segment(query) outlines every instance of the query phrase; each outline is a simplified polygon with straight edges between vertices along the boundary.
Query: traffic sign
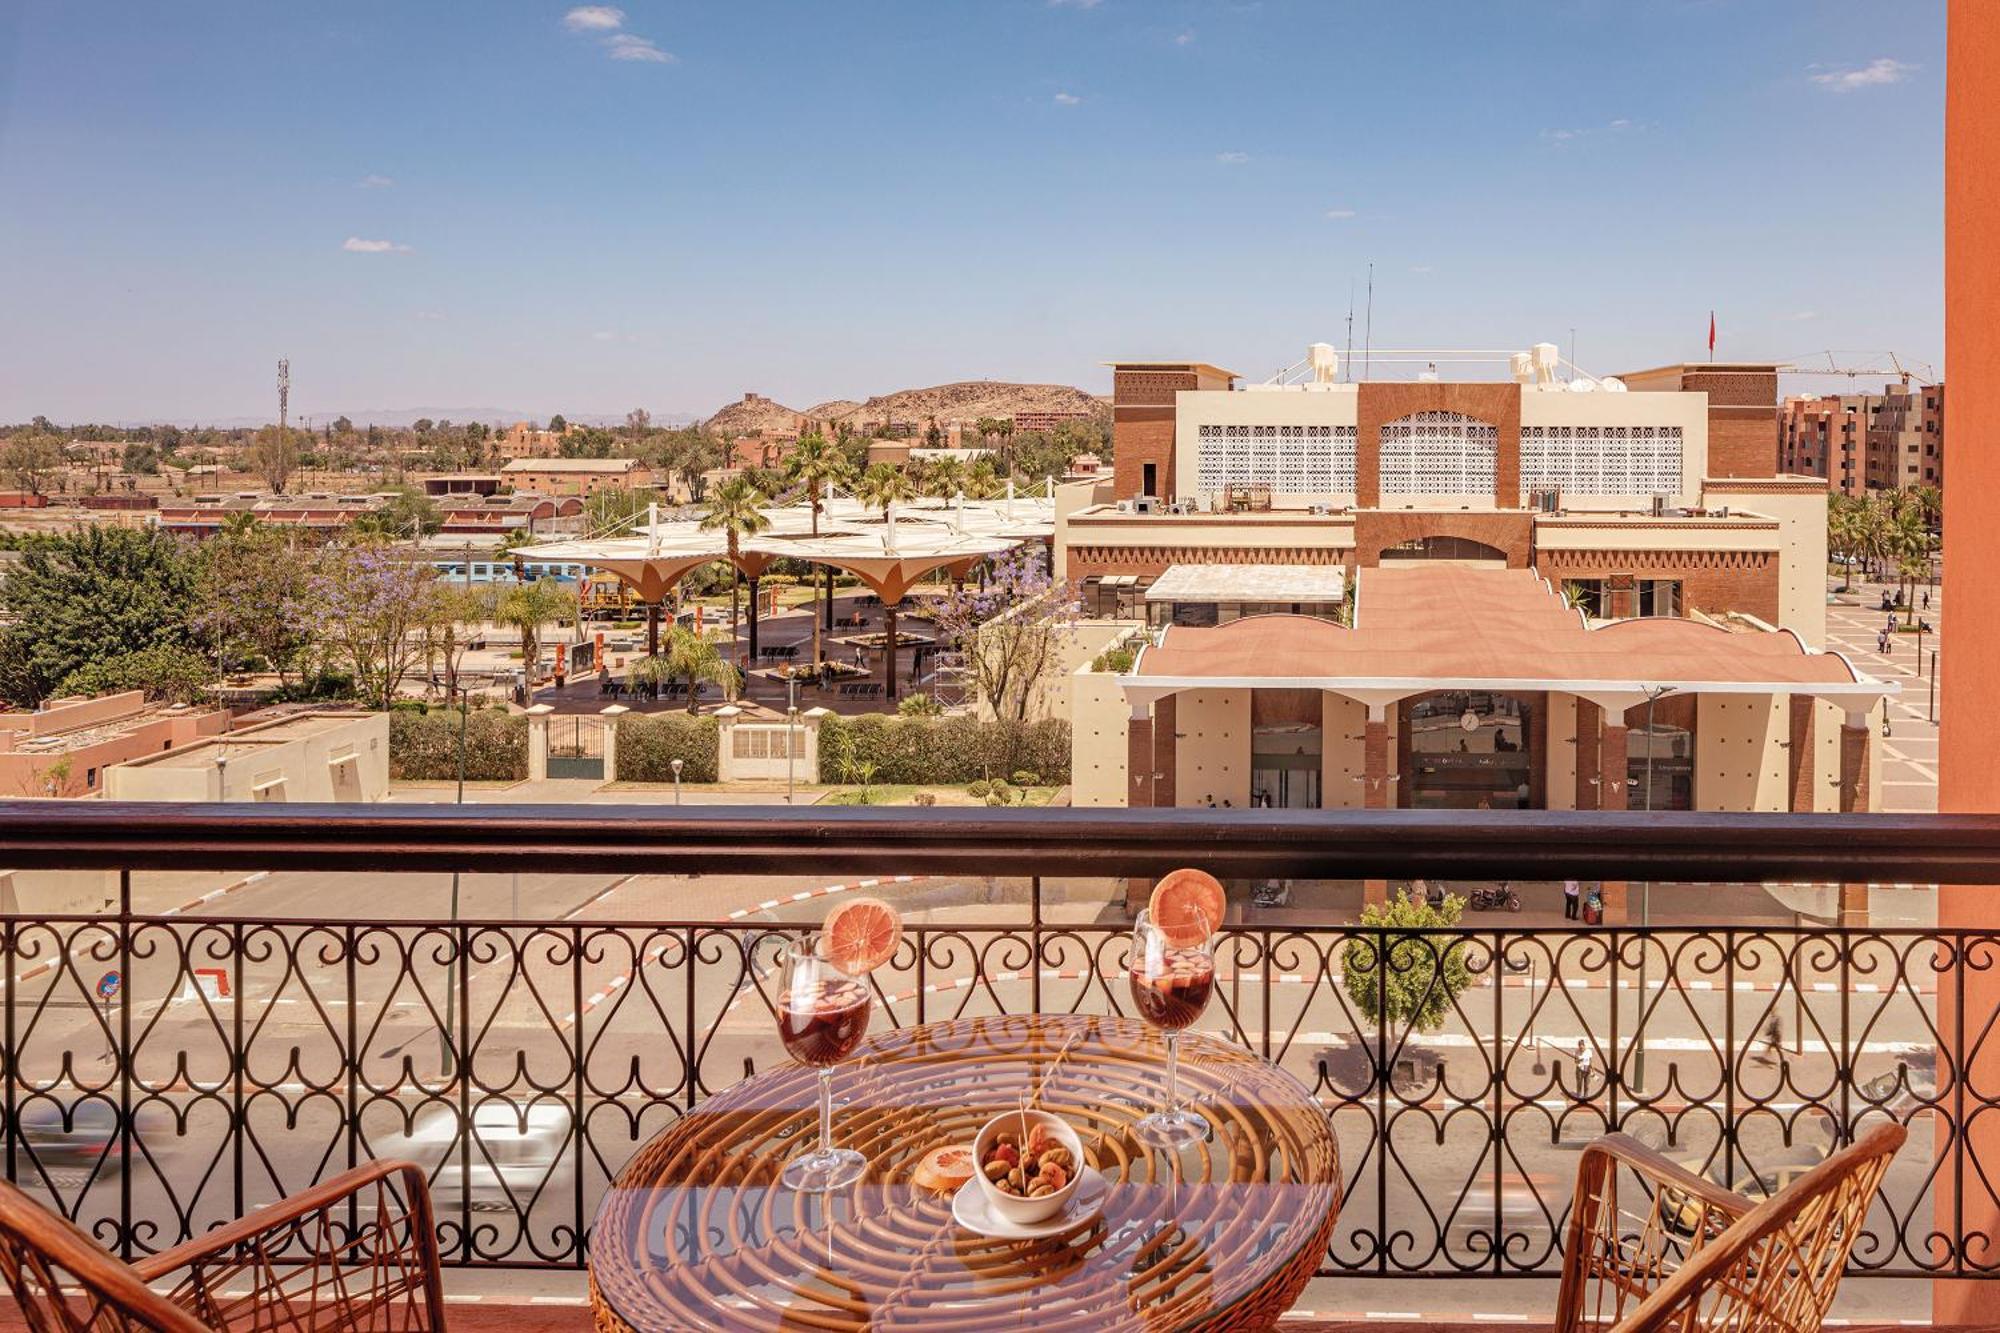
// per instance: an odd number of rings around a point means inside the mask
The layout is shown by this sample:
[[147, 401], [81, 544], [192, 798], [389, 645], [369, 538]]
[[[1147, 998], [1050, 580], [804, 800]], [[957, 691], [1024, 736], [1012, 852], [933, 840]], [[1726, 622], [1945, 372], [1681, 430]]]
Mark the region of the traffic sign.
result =
[[122, 986], [122, 976], [117, 970], [108, 970], [100, 978], [96, 987], [98, 997], [107, 1002], [115, 998]]

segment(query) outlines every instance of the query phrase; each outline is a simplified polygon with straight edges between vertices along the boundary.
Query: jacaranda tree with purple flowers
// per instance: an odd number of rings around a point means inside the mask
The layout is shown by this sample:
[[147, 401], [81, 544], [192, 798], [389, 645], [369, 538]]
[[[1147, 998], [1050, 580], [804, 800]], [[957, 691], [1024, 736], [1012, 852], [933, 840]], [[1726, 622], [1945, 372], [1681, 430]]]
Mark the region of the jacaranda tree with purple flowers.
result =
[[981, 700], [1000, 720], [1026, 721], [1042, 681], [1061, 667], [1062, 649], [1071, 639], [1082, 608], [1070, 585], [1051, 576], [1041, 546], [1030, 543], [993, 557], [983, 587], [969, 584], [937, 602], [933, 618], [941, 641], [955, 645], [962, 651]]
[[398, 558], [388, 547], [374, 542], [330, 543], [319, 554], [294, 614], [310, 625], [330, 656], [351, 670], [358, 694], [386, 710], [390, 707], [398, 683], [412, 663], [424, 652], [426, 627], [439, 612], [435, 569], [429, 563]]

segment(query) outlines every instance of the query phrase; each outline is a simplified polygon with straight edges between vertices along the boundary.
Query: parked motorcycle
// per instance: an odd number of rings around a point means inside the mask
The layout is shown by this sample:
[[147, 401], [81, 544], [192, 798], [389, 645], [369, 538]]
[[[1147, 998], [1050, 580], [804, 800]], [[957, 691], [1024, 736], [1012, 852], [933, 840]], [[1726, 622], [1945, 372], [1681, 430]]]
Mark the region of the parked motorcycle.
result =
[[1471, 891], [1469, 906], [1475, 910], [1505, 910], [1518, 913], [1522, 908], [1521, 898], [1504, 883], [1492, 888], [1476, 887]]

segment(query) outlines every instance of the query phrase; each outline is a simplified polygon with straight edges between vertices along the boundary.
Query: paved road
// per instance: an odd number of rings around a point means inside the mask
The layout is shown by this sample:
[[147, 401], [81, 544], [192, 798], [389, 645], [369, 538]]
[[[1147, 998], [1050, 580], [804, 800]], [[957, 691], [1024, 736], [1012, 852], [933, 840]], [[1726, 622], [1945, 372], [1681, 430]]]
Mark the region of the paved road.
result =
[[[1931, 591], [1931, 606], [1916, 613], [1940, 632], [1923, 636], [1922, 660], [1918, 658], [1917, 635], [1896, 633], [1886, 656], [1877, 651], [1878, 637], [1888, 618], [1879, 608], [1884, 585], [1857, 580], [1850, 593], [1833, 592], [1836, 602], [1828, 606], [1828, 648], [1843, 653], [1862, 671], [1899, 682], [1904, 693], [1890, 705], [1890, 735], [1882, 740], [1883, 770], [1880, 809], [1893, 812], [1934, 812], [1937, 808], [1938, 724], [1932, 720], [1932, 702], [1929, 695], [1933, 651], [1942, 662], [1946, 621], [1942, 587]], [[1831, 591], [1841, 586], [1837, 577], [1828, 584]]]

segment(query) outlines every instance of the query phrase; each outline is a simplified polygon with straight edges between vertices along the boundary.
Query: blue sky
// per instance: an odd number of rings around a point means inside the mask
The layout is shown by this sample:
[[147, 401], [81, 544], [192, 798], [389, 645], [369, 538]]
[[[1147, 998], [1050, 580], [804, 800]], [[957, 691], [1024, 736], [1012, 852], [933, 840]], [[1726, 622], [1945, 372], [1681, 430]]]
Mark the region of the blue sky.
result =
[[1206, 359], [1261, 378], [1319, 339], [1344, 344], [1349, 293], [1374, 262], [1377, 346], [1510, 347], [1576, 336], [1579, 363], [1600, 373], [1702, 355], [1711, 305], [1725, 359], [1879, 347], [1940, 362], [1943, 0], [1429, 0], [1428, 4], [1323, 0], [887, 0], [569, 5], [515, 1], [3, 0], [0, 30], [0, 420], [229, 417], [269, 411], [275, 358], [292, 359], [295, 414], [442, 404], [577, 413], [706, 412], [748, 388], [796, 405], [966, 377], [1108, 384], [1101, 360], [1149, 355]]

